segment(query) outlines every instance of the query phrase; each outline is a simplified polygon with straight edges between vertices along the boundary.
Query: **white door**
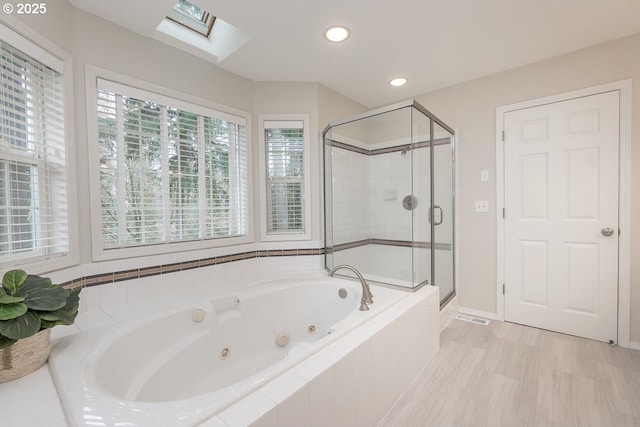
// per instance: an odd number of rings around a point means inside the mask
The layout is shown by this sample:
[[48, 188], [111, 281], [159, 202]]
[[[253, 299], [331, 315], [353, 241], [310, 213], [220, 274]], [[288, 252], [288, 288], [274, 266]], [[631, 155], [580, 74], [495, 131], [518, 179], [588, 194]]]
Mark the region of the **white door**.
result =
[[618, 242], [619, 91], [605, 93], [504, 113], [505, 129], [505, 320], [607, 342], [617, 342]]

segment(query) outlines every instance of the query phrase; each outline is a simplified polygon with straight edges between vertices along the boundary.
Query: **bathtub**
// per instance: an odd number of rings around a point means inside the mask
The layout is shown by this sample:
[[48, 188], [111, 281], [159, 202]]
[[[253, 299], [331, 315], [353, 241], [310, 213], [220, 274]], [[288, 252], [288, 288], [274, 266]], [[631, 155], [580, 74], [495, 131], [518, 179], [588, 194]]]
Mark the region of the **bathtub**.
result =
[[360, 311], [361, 286], [358, 282], [332, 278], [323, 278], [303, 281], [282, 280], [258, 286], [233, 294], [209, 297], [196, 304], [190, 304], [165, 313], [66, 337], [55, 343], [49, 360], [51, 372], [71, 426], [195, 426], [210, 418], [345, 334], [386, 311], [408, 294], [380, 287], [373, 288], [374, 302], [369, 311]]

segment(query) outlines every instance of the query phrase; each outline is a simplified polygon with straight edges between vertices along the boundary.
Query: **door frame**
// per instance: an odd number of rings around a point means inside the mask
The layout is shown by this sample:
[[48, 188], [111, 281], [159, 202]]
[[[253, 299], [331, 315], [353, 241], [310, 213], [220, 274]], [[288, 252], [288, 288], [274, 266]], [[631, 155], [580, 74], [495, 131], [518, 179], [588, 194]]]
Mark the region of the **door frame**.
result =
[[496, 188], [497, 270], [496, 294], [497, 298], [497, 319], [504, 321], [505, 313], [503, 287], [505, 280], [505, 220], [503, 216], [505, 198], [504, 191], [504, 146], [503, 135], [505, 114], [513, 111], [595, 95], [605, 92], [620, 91], [620, 134], [619, 157], [619, 222], [618, 293], [617, 344], [622, 347], [630, 347], [631, 258], [631, 131], [632, 120], [631, 109], [632, 81], [628, 79], [597, 86], [503, 106], [496, 108]]

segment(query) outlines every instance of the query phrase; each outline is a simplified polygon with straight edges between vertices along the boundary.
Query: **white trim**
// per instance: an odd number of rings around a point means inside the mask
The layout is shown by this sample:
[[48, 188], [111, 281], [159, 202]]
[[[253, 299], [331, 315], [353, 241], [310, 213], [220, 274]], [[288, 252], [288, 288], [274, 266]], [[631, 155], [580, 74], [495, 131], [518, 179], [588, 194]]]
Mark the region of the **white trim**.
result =
[[454, 278], [454, 289], [456, 296], [460, 294], [459, 287], [460, 282], [459, 279], [459, 267], [460, 263], [459, 261], [460, 247], [459, 243], [460, 239], [460, 227], [459, 188], [459, 165], [458, 161], [459, 151], [458, 143], [459, 139], [459, 134], [457, 129], [454, 129], [454, 133], [452, 137], [453, 149], [453, 166], [454, 170], [453, 201], [453, 210], [454, 216], [453, 220], [454, 224], [453, 232], [454, 254], [454, 264], [453, 268]]
[[631, 190], [632, 186], [631, 177], [631, 149], [632, 137], [631, 133], [632, 125], [632, 79], [620, 81], [620, 119], [619, 196], [619, 228], [622, 232], [619, 237], [619, 267], [618, 272], [619, 276], [618, 301], [618, 345], [622, 347], [629, 347], [631, 335], [631, 214]]
[[504, 319], [499, 319], [495, 313], [488, 312], [462, 307], [458, 307], [458, 312], [464, 314], [470, 315], [476, 317], [485, 318], [485, 319], [502, 321]]
[[[261, 241], [280, 241], [311, 240], [311, 175], [310, 116], [306, 114], [258, 114], [258, 154], [260, 221], [260, 235]], [[287, 232], [267, 233], [267, 205], [266, 182], [266, 145], [264, 130], [269, 128], [288, 127], [298, 128], [300, 125], [303, 130], [304, 194], [304, 232]], [[268, 127], [264, 124], [269, 121]]]
[[[27, 269], [34, 274], [42, 274], [78, 265], [80, 261], [79, 250], [78, 208], [76, 176], [75, 122], [73, 60], [72, 55], [11, 15], [4, 15], [0, 21], [0, 36], [3, 40], [37, 60], [62, 74], [63, 82], [64, 111], [65, 155], [65, 166], [67, 193], [67, 205], [68, 253], [62, 255], [58, 254], [42, 258], [18, 260], [10, 266]], [[9, 268], [9, 263], [4, 266]]]
[[[85, 66], [85, 78], [87, 113], [87, 146], [89, 164], [99, 159], [99, 148], [97, 142], [98, 129], [96, 92], [98, 88], [98, 78], [103, 82], [118, 82], [123, 85], [130, 85], [134, 88], [154, 93], [161, 97], [167, 97], [225, 114], [229, 117], [240, 118], [245, 122], [247, 151], [247, 182], [250, 183], [252, 178], [251, 166], [251, 114], [176, 91], [90, 65]], [[105, 250], [102, 246], [102, 238], [92, 238], [92, 258], [94, 262], [144, 257], [190, 251], [204, 250], [233, 245], [252, 243], [254, 239], [253, 232], [253, 222], [251, 213], [252, 187], [248, 184], [247, 193], [248, 213], [246, 234], [241, 236], [217, 238], [180, 242], [162, 243], [145, 246], [111, 249]], [[89, 174], [91, 213], [91, 236], [101, 236], [102, 219], [101, 215], [100, 184], [99, 169], [89, 167]]]
[[208, 103], [203, 100], [196, 102], [184, 101], [181, 99], [184, 95], [179, 98], [164, 95], [158, 91], [162, 89], [151, 90], [143, 89], [140, 85], [132, 86], [96, 76], [97, 84], [97, 89], [116, 93], [122, 95], [153, 102], [158, 104], [189, 111], [189, 112], [205, 116], [232, 122], [245, 126], [247, 122], [247, 115], [235, 115], [220, 111], [209, 106], [204, 106]]
[[618, 345], [622, 347], [630, 347], [631, 257], [631, 177], [631, 131], [632, 117], [631, 113], [632, 81], [628, 79], [606, 84], [509, 105], [496, 108], [496, 204], [497, 240], [497, 280], [496, 284], [497, 306], [496, 318], [504, 321], [504, 297], [502, 293], [502, 286], [504, 282], [505, 252], [504, 232], [505, 222], [501, 212], [504, 207], [504, 143], [502, 139], [502, 132], [504, 128], [504, 115], [509, 112], [607, 92], [620, 91], [620, 137], [619, 160], [619, 227], [621, 231], [619, 238], [619, 263], [618, 267], [619, 275], [618, 298]]
[[17, 49], [26, 53], [33, 58], [51, 68], [61, 74], [65, 73], [65, 65], [69, 66], [71, 64], [65, 64], [65, 58], [70, 58], [70, 55], [58, 55], [61, 53], [59, 48], [55, 49], [57, 54], [52, 53], [40, 43], [32, 40], [33, 36], [25, 35], [23, 31], [14, 28], [15, 24], [10, 25], [0, 21], [0, 38]]
[[628, 348], [635, 350], [640, 350], [640, 342], [630, 341], [629, 344]]
[[176, 90], [168, 88], [112, 71], [88, 64], [85, 67], [85, 76], [88, 84], [89, 80], [93, 80], [94, 89], [98, 78], [109, 81], [126, 85], [130, 87], [137, 88], [146, 91], [155, 93], [161, 96], [168, 97], [204, 107], [245, 119], [247, 123], [247, 129], [250, 122], [250, 113], [231, 107], [211, 101]]
[[497, 300], [496, 305], [496, 316], [498, 320], [504, 321], [504, 298], [503, 291], [505, 280], [504, 264], [505, 252], [504, 248], [505, 244], [504, 238], [505, 232], [505, 221], [502, 215], [502, 211], [504, 208], [504, 143], [502, 137], [504, 126], [504, 115], [508, 107], [500, 107], [496, 109], [496, 170], [495, 174], [496, 190], [496, 205], [495, 209], [496, 219], [496, 259], [497, 267], [496, 272], [497, 276], [496, 289]]

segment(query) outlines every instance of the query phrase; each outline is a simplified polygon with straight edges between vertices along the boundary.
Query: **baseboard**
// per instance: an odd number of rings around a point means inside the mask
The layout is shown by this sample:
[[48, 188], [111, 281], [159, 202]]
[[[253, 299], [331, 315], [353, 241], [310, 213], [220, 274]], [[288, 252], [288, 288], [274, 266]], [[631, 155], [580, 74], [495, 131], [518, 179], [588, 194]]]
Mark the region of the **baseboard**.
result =
[[632, 349], [636, 350], [640, 350], [640, 342], [629, 341], [629, 348]]
[[487, 312], [468, 308], [458, 306], [458, 310], [459, 312], [465, 314], [486, 319], [493, 320], [499, 320], [496, 313]]

